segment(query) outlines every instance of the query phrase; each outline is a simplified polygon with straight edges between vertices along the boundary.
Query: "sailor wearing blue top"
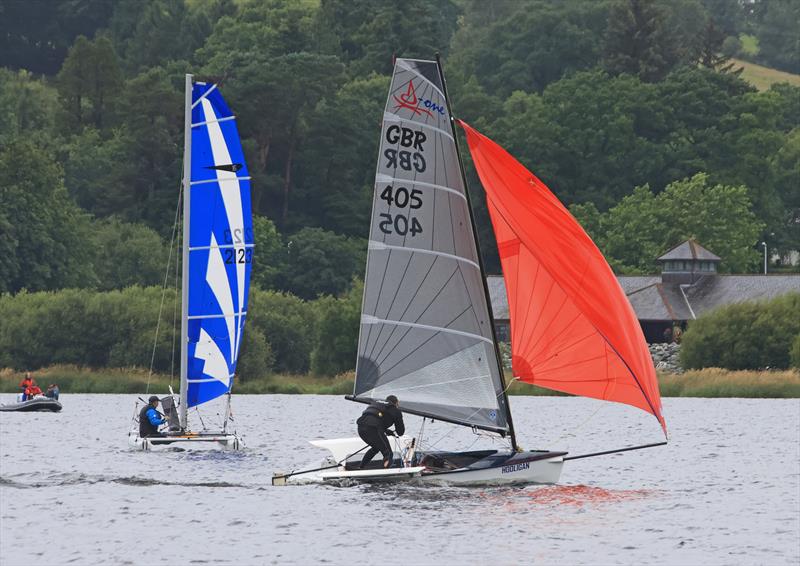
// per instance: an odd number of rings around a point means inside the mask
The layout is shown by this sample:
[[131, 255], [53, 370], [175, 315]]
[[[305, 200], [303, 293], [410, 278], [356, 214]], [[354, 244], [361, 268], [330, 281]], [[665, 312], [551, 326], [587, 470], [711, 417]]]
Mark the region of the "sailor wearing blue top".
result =
[[156, 409], [160, 399], [156, 396], [151, 396], [147, 405], [139, 412], [139, 437], [163, 436], [163, 433], [158, 431], [158, 426], [162, 424], [166, 423], [166, 419], [162, 417]]

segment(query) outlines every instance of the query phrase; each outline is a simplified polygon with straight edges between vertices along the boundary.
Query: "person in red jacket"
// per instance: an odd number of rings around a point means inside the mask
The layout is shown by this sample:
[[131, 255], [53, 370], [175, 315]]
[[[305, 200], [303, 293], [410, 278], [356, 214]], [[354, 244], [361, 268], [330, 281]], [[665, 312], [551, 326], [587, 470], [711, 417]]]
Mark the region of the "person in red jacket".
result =
[[26, 398], [31, 399], [37, 395], [42, 395], [42, 391], [40, 387], [34, 383], [26, 389]]
[[30, 372], [26, 372], [25, 376], [19, 384], [19, 386], [22, 392], [22, 400], [24, 401], [29, 398], [28, 395], [28, 390], [31, 386], [35, 385], [35, 381], [33, 379]]

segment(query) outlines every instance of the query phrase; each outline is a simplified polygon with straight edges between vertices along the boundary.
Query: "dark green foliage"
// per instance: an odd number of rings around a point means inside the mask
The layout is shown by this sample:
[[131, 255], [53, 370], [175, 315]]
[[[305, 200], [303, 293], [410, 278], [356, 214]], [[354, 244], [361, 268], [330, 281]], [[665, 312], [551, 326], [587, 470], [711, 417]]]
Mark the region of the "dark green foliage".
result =
[[262, 377], [269, 374], [271, 371], [275, 360], [270, 345], [267, 341], [262, 331], [258, 328], [252, 327], [245, 332], [236, 371], [237, 375], [241, 382]]
[[390, 73], [392, 68], [392, 56], [415, 58], [429, 58], [436, 52], [445, 50], [456, 27], [458, 12], [457, 3], [449, 0], [434, 3], [424, 0], [408, 0], [401, 2], [390, 0], [323, 0], [321, 4], [322, 20], [338, 37], [343, 57], [355, 73], [365, 75], [371, 72]]
[[603, 32], [608, 11], [608, 2], [604, 0], [589, 2], [555, 2], [531, 0], [522, 2], [493, 3], [489, 2], [472, 2], [464, 17], [464, 21], [454, 38], [453, 64], [468, 78], [477, 74], [486, 90], [505, 98], [516, 90], [541, 92], [547, 85], [573, 72], [594, 67], [601, 57]]
[[4, 68], [0, 68], [0, 133], [0, 147], [4, 146], [17, 136], [24, 136], [31, 140], [35, 140], [40, 143], [45, 142], [49, 137], [49, 133], [55, 127], [56, 101], [57, 94], [53, 89], [48, 87], [44, 80], [34, 77], [30, 72], [23, 70], [15, 72]]
[[75, 205], [64, 188], [61, 169], [48, 152], [27, 141], [15, 141], [0, 149], [0, 224], [3, 228], [0, 246], [0, 292], [16, 292], [23, 288], [31, 290], [91, 286], [96, 282], [91, 262], [92, 249], [88, 246], [90, 221], [88, 215]]
[[357, 355], [357, 348], [363, 284], [357, 282], [349, 292], [341, 298], [323, 297], [315, 301], [316, 321], [315, 347], [311, 357], [311, 371], [318, 375], [336, 375], [354, 369]]
[[667, 6], [655, 0], [618, 0], [610, 8], [606, 33], [604, 67], [612, 73], [624, 73], [636, 75], [646, 81], [656, 81], [662, 79], [680, 60], [680, 49], [679, 36], [675, 29], [669, 25], [669, 14]]
[[312, 305], [301, 300], [293, 295], [251, 288], [248, 310], [247, 326], [246, 334], [253, 326], [260, 330], [269, 344], [274, 358], [274, 369], [279, 372], [304, 373], [308, 371], [310, 364], [310, 354], [314, 346], [314, 314]]
[[688, 368], [719, 367], [729, 369], [790, 368], [790, 357], [796, 337], [800, 332], [800, 293], [793, 293], [765, 302], [752, 302], [736, 304], [720, 308], [691, 322], [683, 337], [681, 356], [683, 365]]
[[795, 0], [761, 0], [766, 11], [756, 27], [756, 34], [759, 44], [759, 53], [758, 60], [769, 66], [793, 73], [800, 73], [800, 4]]
[[[797, 1], [684, 0], [508, 1], [405, 1], [73, 0], [58, 2], [0, 0], [0, 67], [0, 116], [0, 293], [73, 287], [109, 290], [130, 285], [159, 285], [163, 279], [182, 172], [184, 72], [217, 81], [236, 115], [251, 176], [256, 242], [252, 302], [240, 370], [247, 380], [274, 370], [299, 372], [352, 366], [355, 338], [346, 332], [330, 334], [352, 316], [353, 279], [362, 276], [373, 187], [379, 129], [393, 55], [426, 58], [442, 52], [455, 113], [494, 138], [540, 177], [576, 213], [620, 271], [652, 271], [651, 259], [682, 238], [694, 236], [722, 256], [731, 271], [754, 269], [755, 245], [763, 239], [780, 254], [800, 247], [800, 89], [784, 84], [761, 93], [727, 71], [724, 57], [740, 52], [740, 38], [758, 38], [762, 53], [750, 55], [765, 64], [798, 70]], [[130, 336], [112, 343], [114, 328], [98, 322], [97, 351], [87, 356], [88, 341], [65, 347], [25, 328], [45, 353], [81, 363], [149, 365], [148, 325], [154, 325], [157, 291], [52, 297], [53, 311], [29, 297], [45, 328], [60, 325], [56, 312], [85, 317], [81, 324], [64, 323], [79, 336], [108, 310]], [[462, 147], [482, 250], [490, 273], [500, 270], [484, 195]], [[156, 363], [163, 369], [171, 364], [171, 344], [158, 345]], [[285, 291], [308, 299], [330, 295], [314, 307], [295, 296], [266, 291]], [[317, 341], [319, 335], [337, 347], [327, 352]], [[174, 313], [173, 300], [162, 323]]]
[[800, 370], [800, 333], [795, 338], [792, 344], [790, 356], [791, 366], [799, 370]]
[[99, 129], [108, 125], [116, 98], [121, 90], [123, 81], [116, 54], [110, 39], [101, 37], [91, 43], [85, 36], [79, 36], [72, 47], [57, 77], [57, 85], [62, 108], [62, 123], [68, 132], [79, 132], [85, 125], [90, 124]]
[[348, 289], [354, 277], [361, 277], [364, 271], [366, 246], [363, 240], [341, 236], [318, 228], [305, 228], [287, 238], [287, 261], [282, 273], [283, 281], [283, 288], [304, 299], [313, 299], [320, 295], [331, 295], [336, 296]]
[[99, 29], [107, 25], [114, 9], [114, 2], [107, 0], [75, 0], [56, 2], [49, 0], [3, 0], [0, 4], [0, 66], [15, 69], [25, 68], [35, 73], [55, 74], [61, 66], [68, 49], [79, 35], [91, 37]]
[[[114, 217], [108, 219], [96, 221], [92, 224], [92, 237], [90, 243], [94, 257], [93, 263], [98, 289], [103, 290], [119, 289], [135, 285], [142, 286], [163, 285], [169, 250], [167, 246], [155, 231], [141, 224], [125, 223]], [[174, 272], [178, 250], [173, 249], [171, 266]]]

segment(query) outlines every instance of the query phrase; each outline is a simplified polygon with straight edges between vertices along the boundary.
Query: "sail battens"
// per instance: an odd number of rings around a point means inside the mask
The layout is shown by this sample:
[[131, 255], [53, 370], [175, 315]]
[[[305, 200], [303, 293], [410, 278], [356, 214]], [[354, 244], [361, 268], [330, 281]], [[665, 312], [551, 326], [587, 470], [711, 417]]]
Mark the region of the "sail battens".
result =
[[396, 387], [392, 389], [394, 393], [426, 388], [435, 387], [457, 383], [461, 383], [476, 380], [485, 380], [491, 377], [489, 374], [485, 374], [464, 378], [456, 379], [440, 382], [433, 384], [424, 384], [405, 387]]
[[256, 247], [254, 244], [216, 244], [218, 245], [198, 246], [190, 247], [189, 251], [207, 250], [216, 249], [248, 249]]
[[219, 314], [190, 315], [187, 319], [191, 320], [210, 319], [231, 318], [246, 315], [248, 311], [242, 311], [238, 312], [234, 312]]
[[381, 184], [390, 184], [395, 182], [399, 182], [410, 185], [426, 187], [441, 191], [444, 191], [454, 195], [462, 199], [466, 202], [466, 196], [462, 193], [454, 189], [444, 185], [439, 185], [415, 180], [405, 179], [384, 174], [378, 174], [376, 177], [376, 183]]
[[[197, 100], [192, 103], [191, 108], [192, 110], [198, 105], [212, 93], [216, 90], [218, 84], [213, 84], [210, 88], [205, 91]], [[196, 84], [201, 85], [206, 83], [197, 82]]]
[[234, 116], [228, 116], [222, 118], [206, 120], [201, 122], [191, 124], [191, 128], [196, 128], [202, 126], [218, 123], [234, 120], [237, 118]]
[[[191, 182], [189, 186], [193, 186], [212, 183], [219, 183], [220, 185], [223, 183], [230, 183], [232, 180], [236, 182], [241, 181], [247, 181], [251, 180], [251, 176], [244, 176], [240, 177], [233, 177], [217, 178], [201, 180]], [[234, 185], [233, 188], [237, 188]], [[231, 186], [230, 184], [226, 186]]]
[[[190, 383], [203, 383], [218, 382], [221, 380], [214, 378], [192, 378], [187, 380]], [[227, 377], [230, 379], [234, 377], [234, 374], [229, 374]]]
[[470, 265], [480, 271], [480, 266], [472, 260], [458, 255], [438, 251], [407, 246], [393, 245], [389, 245], [379, 241], [369, 240], [369, 250], [393, 250], [430, 255], [447, 258]]
[[382, 324], [427, 330], [439, 333], [440, 332], [461, 336], [483, 341], [493, 345], [492, 340], [481, 335], [444, 327], [423, 324], [410, 322], [379, 318], [374, 316], [362, 315], [361, 324]]
[[436, 132], [439, 134], [444, 136], [452, 141], [453, 138], [450, 132], [437, 126], [421, 122], [416, 122], [412, 120], [404, 118], [394, 112], [386, 111], [384, 114], [384, 121], [393, 122], [399, 122], [412, 124], [416, 127], [422, 127]]

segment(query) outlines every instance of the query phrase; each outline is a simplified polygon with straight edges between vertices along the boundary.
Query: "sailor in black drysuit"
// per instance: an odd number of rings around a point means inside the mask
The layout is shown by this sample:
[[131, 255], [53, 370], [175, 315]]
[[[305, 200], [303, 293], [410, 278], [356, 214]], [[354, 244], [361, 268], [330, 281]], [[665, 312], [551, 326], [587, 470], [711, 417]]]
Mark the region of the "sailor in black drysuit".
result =
[[393, 453], [386, 434], [388, 430], [394, 423], [395, 427], [394, 435], [403, 436], [405, 429], [402, 414], [398, 406], [400, 401], [393, 395], [389, 395], [384, 402], [374, 402], [364, 411], [357, 421], [359, 437], [371, 447], [365, 454], [359, 467], [363, 469], [379, 451], [383, 457], [383, 467], [387, 468], [391, 466], [393, 458]]

